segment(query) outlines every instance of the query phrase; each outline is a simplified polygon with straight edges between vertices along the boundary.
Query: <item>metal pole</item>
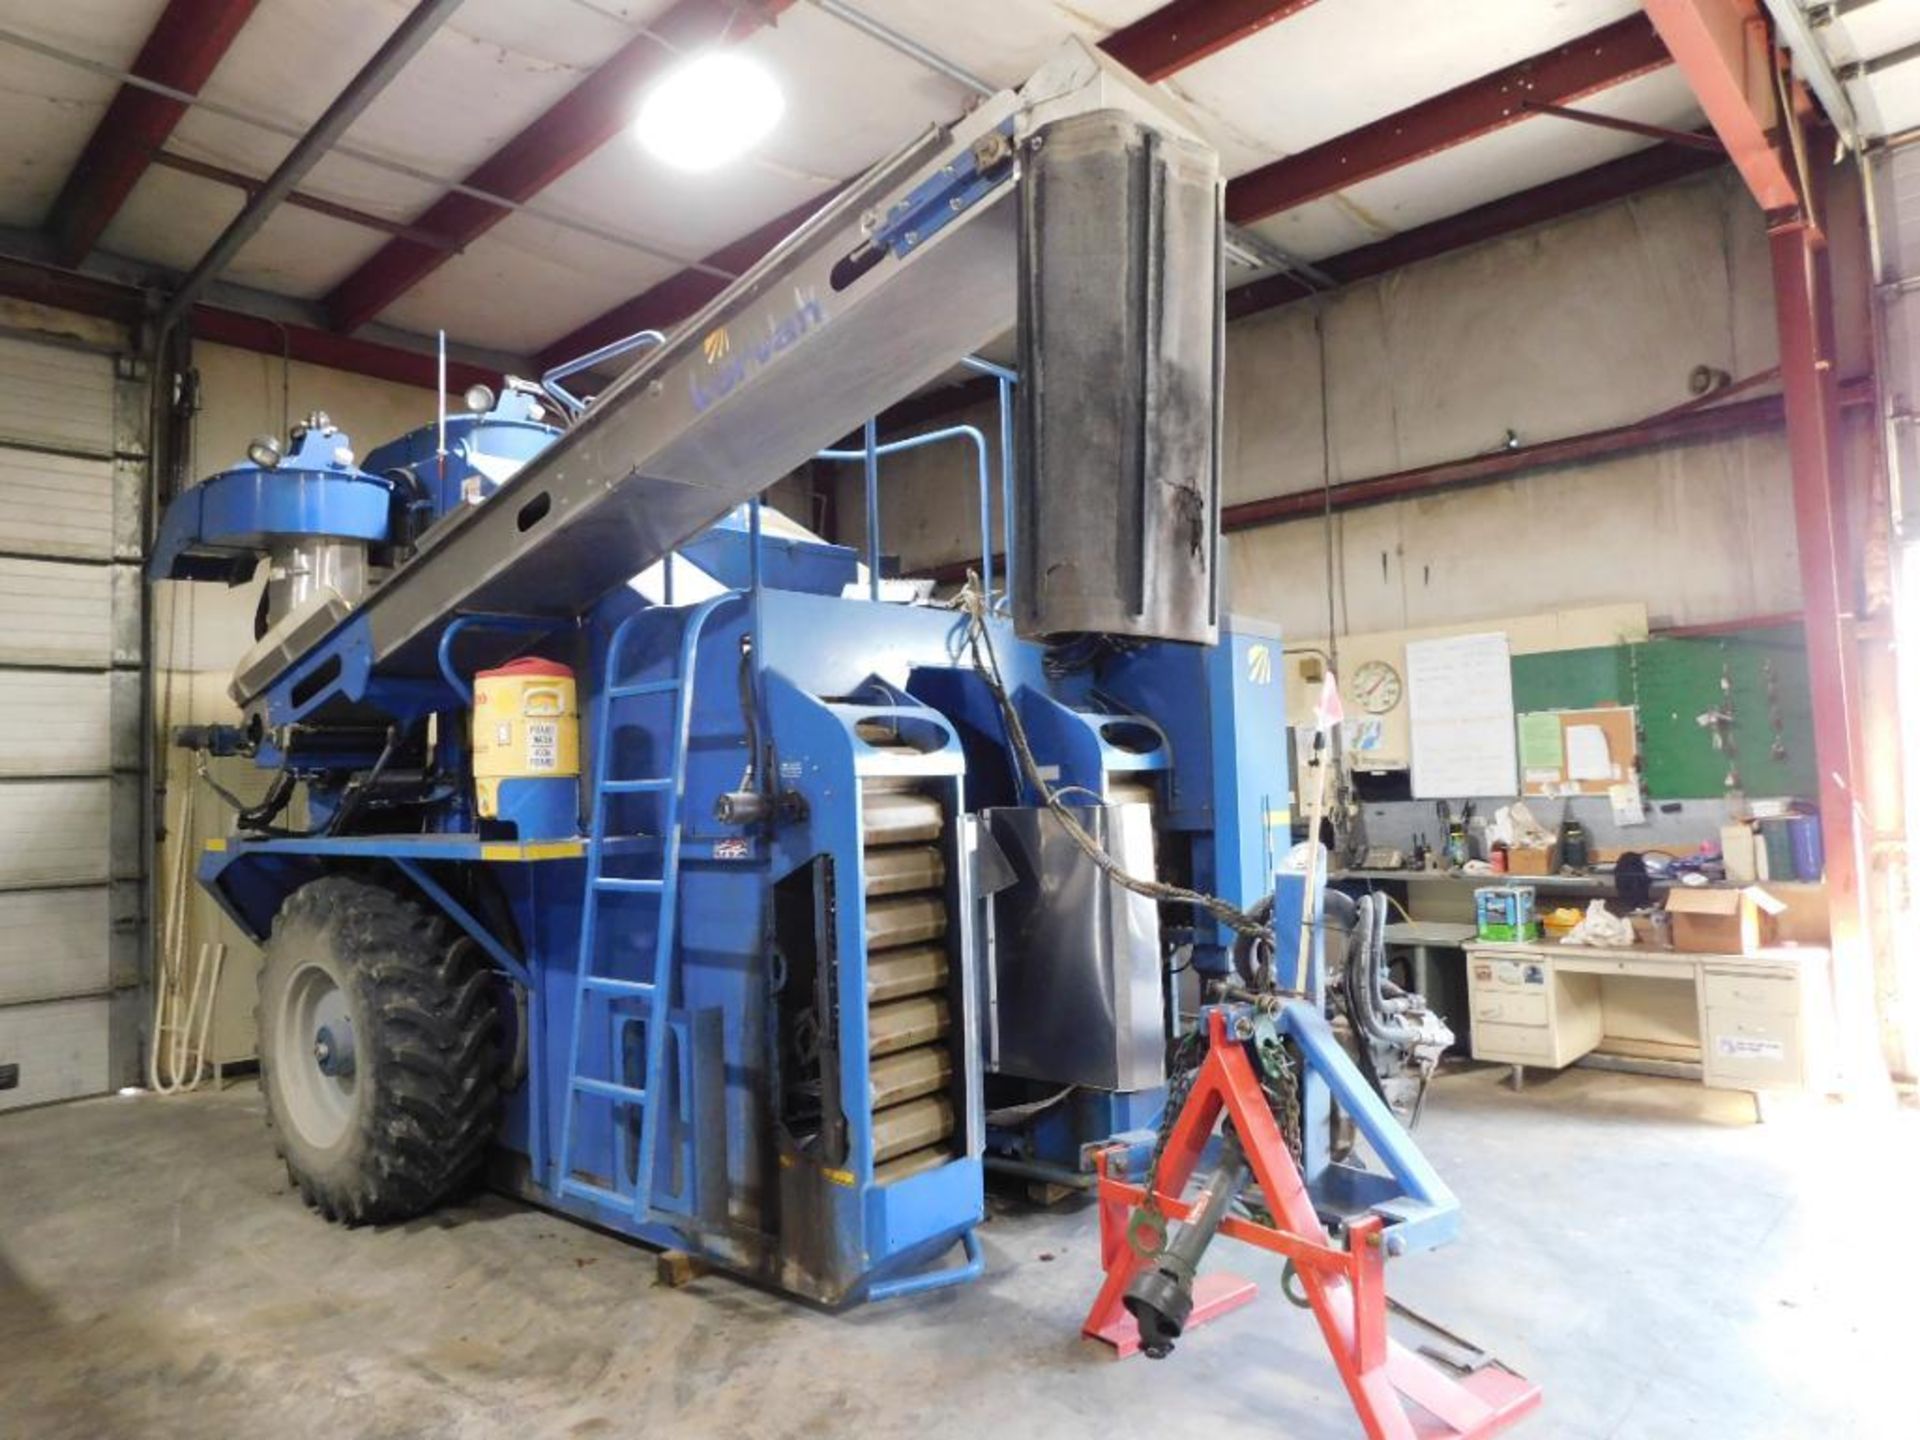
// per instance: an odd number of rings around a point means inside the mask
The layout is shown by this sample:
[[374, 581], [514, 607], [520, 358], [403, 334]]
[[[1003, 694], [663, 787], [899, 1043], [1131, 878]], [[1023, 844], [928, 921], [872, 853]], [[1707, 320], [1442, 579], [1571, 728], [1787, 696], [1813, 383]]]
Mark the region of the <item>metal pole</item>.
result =
[[1813, 33], [1813, 22], [1798, 0], [1762, 0], [1774, 24], [1778, 43], [1790, 52], [1794, 69], [1804, 80], [1819, 100], [1843, 145], [1850, 150], [1858, 150], [1860, 143], [1859, 124], [1845, 85], [1830, 64], [1826, 51]]
[[260, 228], [275, 209], [452, 14], [462, 0], [421, 0], [264, 182], [174, 292], [156, 320], [155, 334], [165, 334]]
[[983, 599], [988, 609], [992, 609], [994, 576], [992, 550], [991, 489], [987, 448], [984, 437], [973, 427], [958, 427], [972, 431], [976, 449], [977, 487], [979, 492], [981, 557], [981, 575]]
[[866, 520], [869, 575], [869, 598], [876, 603], [880, 598], [879, 558], [880, 554], [880, 530], [878, 512], [877, 421], [869, 418], [864, 428], [865, 451], [864, 455]]
[[447, 353], [446, 332], [442, 329], [438, 331], [436, 380], [437, 396], [437, 481], [441, 493], [435, 502], [444, 504], [447, 456]]
[[1012, 381], [1010, 375], [998, 378], [999, 438], [1001, 457], [1002, 523], [1005, 601], [1009, 613], [1012, 609], [1015, 568], [1014, 512], [1015, 495], [1014, 466], [1014, 425], [1012, 411]]
[[996, 94], [999, 89], [955, 63], [889, 26], [840, 0], [812, 0], [816, 7], [964, 87], [984, 96]]
[[749, 584], [757, 603], [762, 584], [761, 551], [762, 523], [761, 498], [757, 496], [749, 502], [749, 535], [750, 545], [749, 568]]

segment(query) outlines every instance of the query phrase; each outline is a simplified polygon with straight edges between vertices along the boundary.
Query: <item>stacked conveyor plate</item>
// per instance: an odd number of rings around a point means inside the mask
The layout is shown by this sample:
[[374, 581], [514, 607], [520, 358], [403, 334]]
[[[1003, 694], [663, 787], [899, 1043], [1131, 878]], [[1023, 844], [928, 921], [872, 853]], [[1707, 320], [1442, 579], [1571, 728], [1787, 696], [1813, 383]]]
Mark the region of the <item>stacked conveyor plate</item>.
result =
[[863, 782], [862, 830], [866, 912], [869, 1087], [876, 1180], [884, 1185], [933, 1168], [951, 1158], [956, 1117], [952, 1097], [954, 1023], [949, 992], [947, 881], [949, 829], [940, 799], [916, 787], [917, 781], [892, 777], [870, 777]]

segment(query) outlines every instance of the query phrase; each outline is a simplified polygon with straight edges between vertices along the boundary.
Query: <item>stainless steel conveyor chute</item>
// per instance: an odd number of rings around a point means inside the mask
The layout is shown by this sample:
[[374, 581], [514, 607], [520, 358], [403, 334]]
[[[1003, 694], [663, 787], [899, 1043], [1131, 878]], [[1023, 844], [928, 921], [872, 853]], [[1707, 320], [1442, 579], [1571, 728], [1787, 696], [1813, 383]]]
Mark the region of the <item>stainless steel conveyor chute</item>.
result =
[[880, 162], [605, 390], [570, 430], [486, 501], [446, 520], [444, 537], [400, 567], [324, 635], [306, 634], [254, 677], [252, 701], [353, 625], [373, 669], [391, 675], [431, 675], [438, 636], [462, 614], [571, 618], [812, 456], [1020, 323], [1022, 499], [1015, 518], [1024, 560], [1019, 620], [1025, 634], [1096, 630], [1205, 641], [1214, 638], [1221, 218], [1217, 157], [1170, 100], [1088, 47], [1071, 42], [1018, 89], [1002, 92]]

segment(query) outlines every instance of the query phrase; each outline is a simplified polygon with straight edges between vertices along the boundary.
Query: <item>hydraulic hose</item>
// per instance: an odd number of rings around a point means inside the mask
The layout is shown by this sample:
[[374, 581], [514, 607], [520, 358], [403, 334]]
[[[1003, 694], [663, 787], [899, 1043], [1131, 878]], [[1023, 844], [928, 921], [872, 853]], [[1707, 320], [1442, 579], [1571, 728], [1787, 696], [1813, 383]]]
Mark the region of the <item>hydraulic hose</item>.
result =
[[1388, 909], [1385, 897], [1370, 893], [1359, 900], [1357, 918], [1347, 949], [1346, 990], [1354, 1021], [1365, 1037], [1381, 1044], [1397, 1047], [1411, 1046], [1419, 1037], [1419, 1028], [1389, 1019], [1390, 1006], [1383, 990], [1385, 963], [1385, 928]]
[[1126, 890], [1157, 902], [1195, 905], [1236, 932], [1273, 944], [1272, 926], [1224, 898], [1175, 885], [1132, 875], [1087, 831], [1063, 797], [1042, 772], [1000, 668], [988, 622], [990, 604], [975, 573], [971, 572], [956, 602], [968, 617], [966, 638], [976, 669], [995, 701], [1021, 774], [1057, 819], [1063, 832], [1106, 876]]

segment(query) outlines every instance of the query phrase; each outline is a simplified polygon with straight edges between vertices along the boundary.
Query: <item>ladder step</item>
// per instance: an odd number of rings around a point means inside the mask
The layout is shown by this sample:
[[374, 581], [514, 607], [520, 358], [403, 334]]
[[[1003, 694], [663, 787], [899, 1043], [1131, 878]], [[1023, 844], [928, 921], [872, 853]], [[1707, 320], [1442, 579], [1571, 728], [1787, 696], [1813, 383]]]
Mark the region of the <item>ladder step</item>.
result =
[[632, 1209], [633, 1197], [610, 1188], [569, 1176], [559, 1182], [560, 1193], [564, 1196], [597, 1201], [610, 1206]]
[[664, 792], [672, 788], [673, 782], [670, 777], [612, 780], [603, 782], [600, 788], [603, 793], [615, 794]]
[[614, 698], [626, 698], [664, 694], [678, 691], [681, 687], [681, 682], [677, 679], [671, 679], [612, 686], [607, 693]]
[[642, 982], [588, 974], [580, 979], [582, 987], [618, 997], [637, 998], [652, 998], [656, 988], [651, 982]]
[[596, 889], [619, 893], [658, 894], [664, 892], [664, 881], [657, 878], [639, 878], [608, 876], [599, 876], [593, 882]]
[[647, 1098], [647, 1092], [643, 1089], [583, 1076], [574, 1076], [572, 1083], [577, 1091], [624, 1104], [643, 1105]]

